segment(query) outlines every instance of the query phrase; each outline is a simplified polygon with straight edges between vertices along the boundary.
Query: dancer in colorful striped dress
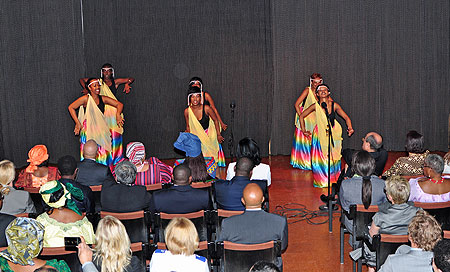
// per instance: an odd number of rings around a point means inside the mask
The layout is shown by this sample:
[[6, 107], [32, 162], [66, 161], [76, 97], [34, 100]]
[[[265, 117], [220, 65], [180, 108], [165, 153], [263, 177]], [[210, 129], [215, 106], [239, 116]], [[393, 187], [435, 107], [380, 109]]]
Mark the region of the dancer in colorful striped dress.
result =
[[204, 157], [213, 157], [219, 167], [226, 167], [224, 154], [220, 144], [225, 140], [220, 134], [221, 130], [220, 125], [214, 112], [208, 105], [202, 105], [203, 97], [201, 89], [195, 86], [190, 86], [188, 92], [188, 106], [185, 110], [184, 113], [186, 124], [186, 132], [189, 132], [195, 135], [200, 139], [202, 151]]
[[[310, 137], [306, 137], [303, 133], [301, 129], [300, 124], [299, 117], [303, 111], [312, 105], [317, 102], [318, 98], [315, 96], [316, 87], [324, 82], [323, 81], [321, 74], [315, 73], [310, 76], [310, 86], [304, 89], [302, 93], [299, 97], [295, 103], [296, 114], [295, 117], [295, 132], [292, 150], [291, 153], [291, 160], [290, 162], [293, 167], [298, 168], [305, 170], [311, 170], [311, 141]], [[314, 113], [310, 113], [305, 119], [305, 126], [307, 131], [313, 131], [316, 124], [315, 115]]]
[[[323, 84], [317, 86], [316, 94], [319, 98], [319, 102], [312, 105], [302, 112], [299, 117], [301, 130], [305, 136], [311, 138], [311, 165], [314, 181], [314, 186], [322, 188], [327, 186], [328, 178], [328, 156], [330, 155], [330, 182], [333, 183], [337, 181], [340, 173], [342, 138], [342, 128], [336, 119], [336, 113], [340, 115], [345, 121], [347, 126], [347, 133], [350, 137], [354, 132], [351, 121], [340, 105], [334, 102], [330, 97], [330, 92], [327, 85]], [[306, 129], [305, 122], [305, 117], [314, 112], [316, 116], [316, 125], [312, 132]], [[331, 154], [328, 153], [328, 143], [327, 118], [328, 112], [331, 125], [332, 141]], [[322, 102], [327, 109], [322, 108]]]
[[[83, 147], [87, 140], [94, 139], [99, 146], [98, 153], [96, 161], [109, 166], [113, 165], [114, 160], [111, 154], [115, 150], [121, 150], [121, 132], [120, 135], [120, 144], [113, 145], [112, 133], [117, 133], [117, 129], [122, 129], [124, 121], [122, 114], [123, 104], [116, 100], [108, 96], [100, 95], [101, 91], [101, 80], [94, 78], [90, 78], [87, 82], [87, 86], [90, 94], [84, 95], [69, 105], [68, 109], [72, 118], [76, 124], [74, 131], [75, 135], [80, 134], [80, 151], [82, 151]], [[103, 113], [107, 114], [108, 106], [114, 107], [114, 117], [107, 119]], [[76, 109], [80, 110], [77, 118]], [[118, 137], [113, 135], [118, 143]], [[121, 151], [119, 156], [122, 156]]]

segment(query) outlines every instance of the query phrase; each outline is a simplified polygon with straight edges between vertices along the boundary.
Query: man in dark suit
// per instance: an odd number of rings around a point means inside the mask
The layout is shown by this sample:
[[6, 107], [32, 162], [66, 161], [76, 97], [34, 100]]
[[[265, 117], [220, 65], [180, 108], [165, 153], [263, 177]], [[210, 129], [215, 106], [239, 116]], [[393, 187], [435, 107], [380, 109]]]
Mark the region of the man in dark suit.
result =
[[58, 170], [61, 177], [59, 181], [65, 185], [65, 187], [69, 183], [78, 188], [82, 190], [83, 194], [83, 199], [81, 200], [77, 199], [73, 197], [73, 199], [81, 212], [91, 213], [95, 213], [95, 206], [94, 197], [91, 189], [87, 186], [81, 184], [74, 180], [78, 171], [77, 167], [77, 163], [74, 157], [70, 156], [71, 155], [67, 155], [62, 157], [58, 161]]
[[97, 143], [93, 140], [88, 140], [83, 148], [83, 154], [84, 160], [79, 163], [78, 168], [78, 172], [77, 176], [76, 181], [86, 186], [102, 185], [106, 180], [113, 181], [114, 179], [109, 168], [102, 164], [96, 162], [95, 160], [97, 153]]
[[184, 164], [180, 164], [173, 169], [173, 180], [174, 186], [168, 189], [157, 191], [153, 193], [151, 209], [152, 212], [161, 212], [173, 214], [188, 213], [204, 210], [208, 210], [213, 205], [210, 203], [209, 192], [205, 189], [200, 189], [192, 188], [190, 185], [192, 179], [191, 175], [191, 171], [188, 166]]
[[142, 210], [149, 210], [151, 201], [151, 195], [146, 190], [146, 186], [137, 185], [133, 185], [137, 172], [135, 165], [128, 161], [122, 161], [115, 167], [116, 181], [105, 181], [102, 186], [101, 195], [101, 202], [102, 210], [112, 212], [130, 212]]
[[[241, 244], [254, 244], [268, 242], [274, 240], [281, 240], [281, 249], [284, 253], [288, 244], [288, 230], [287, 219], [284, 217], [266, 212], [261, 209], [261, 205], [264, 200], [263, 193], [260, 187], [254, 183], [250, 183], [244, 188], [242, 200], [245, 206], [245, 211], [243, 214], [234, 216], [227, 218], [222, 221], [222, 229], [218, 236], [218, 241], [228, 241]], [[282, 270], [282, 262], [280, 257], [275, 264]]]

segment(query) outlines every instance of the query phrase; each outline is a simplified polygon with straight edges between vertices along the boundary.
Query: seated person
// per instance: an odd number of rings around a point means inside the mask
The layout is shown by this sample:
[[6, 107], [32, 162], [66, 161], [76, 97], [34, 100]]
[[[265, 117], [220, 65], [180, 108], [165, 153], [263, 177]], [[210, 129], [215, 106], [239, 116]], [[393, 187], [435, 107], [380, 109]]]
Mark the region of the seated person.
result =
[[446, 177], [442, 177], [442, 173], [444, 166], [444, 162], [442, 157], [436, 154], [429, 154], [425, 159], [423, 169], [425, 177], [416, 178], [410, 180], [411, 192], [409, 200], [416, 202], [445, 202], [450, 201], [450, 178]]
[[446, 239], [445, 239], [438, 241], [433, 250], [434, 256], [433, 260], [433, 264], [432, 264], [434, 272], [450, 272], [450, 240]]
[[131, 247], [130, 249], [131, 242], [124, 226], [119, 220], [111, 216], [106, 216], [99, 221], [96, 233], [94, 254], [85, 241], [84, 237], [80, 237], [82, 242], [78, 245], [78, 254], [80, 262], [82, 265], [83, 272], [114, 271], [123, 272], [145, 272], [146, 270], [137, 256], [132, 256]]
[[74, 180], [78, 171], [77, 167], [77, 163], [74, 157], [70, 156], [71, 155], [67, 155], [62, 157], [58, 161], [58, 171], [61, 176], [62, 177], [58, 180], [67, 187], [68, 182], [75, 187], [80, 189], [83, 193], [83, 199], [79, 200], [75, 198], [73, 199], [75, 202], [79, 210], [83, 213], [95, 213], [95, 203], [93, 194], [91, 188], [87, 186], [81, 184]]
[[432, 262], [433, 254], [432, 250], [437, 242], [441, 239], [441, 227], [434, 217], [423, 211], [419, 211], [412, 220], [408, 228], [408, 238], [412, 246], [402, 245], [397, 249], [395, 254], [389, 255], [385, 262], [379, 270], [381, 272], [413, 272], [432, 271]]
[[174, 186], [167, 189], [160, 190], [153, 193], [150, 210], [153, 212], [161, 212], [173, 214], [179, 214], [195, 212], [197, 211], [210, 209], [212, 205], [210, 202], [209, 192], [204, 189], [193, 188], [190, 186], [192, 178], [190, 168], [184, 164], [176, 166], [173, 172], [173, 180]]
[[143, 210], [147, 210], [150, 208], [151, 196], [147, 191], [145, 186], [139, 185], [133, 185], [136, 178], [137, 170], [134, 164], [126, 160], [117, 164], [115, 169], [116, 181], [107, 181], [102, 185], [101, 196], [101, 204], [102, 210], [112, 212], [123, 212], [121, 213]]
[[[282, 253], [286, 250], [288, 243], [288, 227], [286, 218], [278, 215], [265, 212], [261, 208], [264, 198], [261, 188], [257, 184], [251, 183], [244, 188], [242, 200], [245, 206], [245, 212], [242, 214], [233, 216], [226, 218], [222, 221], [222, 229], [218, 236], [217, 241], [228, 241], [241, 244], [252, 244], [263, 243], [275, 240], [280, 240]], [[277, 267], [282, 271], [282, 262], [281, 258], [277, 258], [276, 263]]]
[[97, 153], [98, 147], [97, 143], [92, 139], [87, 141], [83, 148], [83, 159], [78, 165], [78, 170], [77, 174], [76, 181], [86, 186], [91, 186], [102, 185], [105, 181], [114, 181], [110, 168], [100, 163], [96, 162]]
[[[7, 214], [1, 213], [0, 214], [0, 247], [6, 247], [7, 245], [6, 237], [5, 235], [5, 231], [10, 222], [15, 219], [15, 216]], [[2, 190], [0, 190], [0, 209], [2, 208], [4, 195]], [[4, 187], [3, 190], [5, 189]]]
[[396, 160], [389, 170], [383, 173], [383, 177], [388, 177], [393, 175], [414, 176], [423, 174], [423, 166], [425, 158], [429, 153], [429, 151], [424, 149], [424, 137], [416, 131], [409, 131], [407, 135], [406, 141], [405, 148], [408, 153], [408, 157], [401, 157]]
[[15, 166], [11, 161], [7, 160], [0, 161], [0, 189], [2, 192], [4, 198], [3, 202], [3, 206], [0, 210], [1, 213], [13, 215], [23, 213], [35, 213], [36, 211], [34, 204], [30, 196], [29, 192], [21, 190], [17, 190], [12, 186], [15, 176]]
[[189, 219], [182, 217], [178, 217], [171, 220], [165, 231], [165, 239], [168, 250], [157, 249], [153, 254], [150, 263], [150, 271], [195, 271], [202, 272], [200, 271], [209, 272], [208, 261], [206, 258], [193, 254], [198, 247], [199, 243], [199, 238], [195, 226]]
[[[355, 174], [352, 178], [343, 180], [339, 193], [339, 199], [342, 209], [348, 213], [351, 204], [363, 204], [366, 208], [372, 205], [379, 205], [384, 202], [386, 202], [386, 197], [384, 193], [385, 181], [372, 174], [375, 172], [375, 159], [366, 151], [359, 151], [354, 154], [352, 161], [352, 169]], [[344, 219], [344, 223], [347, 229], [351, 232], [353, 228], [353, 222], [345, 216]]]
[[176, 161], [174, 167], [182, 163], [187, 164], [191, 170], [192, 182], [208, 182], [213, 181], [216, 176], [216, 172], [217, 164], [213, 158], [204, 158], [202, 153], [201, 146], [201, 142], [199, 138], [195, 135], [190, 133], [181, 132], [174, 145], [175, 148], [184, 152], [187, 158]]
[[36, 145], [29, 151], [28, 156], [29, 157], [27, 161], [30, 163], [28, 167], [20, 172], [17, 180], [14, 187], [32, 187], [39, 188], [48, 181], [60, 179], [56, 167], [48, 166], [48, 160], [49, 156], [45, 145]]
[[450, 149], [449, 152], [446, 153], [444, 157], [445, 163], [443, 173], [446, 174], [450, 174]]
[[64, 246], [64, 237], [75, 237], [84, 236], [86, 240], [89, 244], [93, 244], [95, 238], [92, 224], [88, 220], [86, 217], [81, 214], [72, 198], [73, 197], [80, 199], [82, 198], [82, 191], [68, 183], [67, 187], [58, 181], [49, 181], [40, 188], [40, 193], [45, 204], [44, 207], [45, 212], [38, 216], [36, 220], [43, 225], [45, 229], [44, 240], [44, 247], [60, 247]]
[[33, 271], [38, 268], [45, 266], [49, 266], [54, 268], [60, 272], [70, 272], [71, 270], [65, 261], [59, 261], [54, 259], [45, 261], [37, 258], [43, 247], [44, 231], [44, 227], [34, 219], [21, 217], [15, 219], [11, 222], [6, 230], [6, 234], [8, 241], [8, 248], [0, 253], [0, 270], [4, 272], [24, 272]]
[[130, 142], [127, 146], [126, 155], [130, 162], [131, 162], [135, 165], [137, 169], [137, 173], [135, 183], [137, 185], [147, 185], [159, 183], [170, 183], [173, 169], [169, 166], [163, 163], [155, 157], [151, 157], [146, 160], [145, 157], [145, 148], [143, 144], [139, 142]]
[[272, 263], [264, 261], [258, 261], [250, 268], [249, 272], [280, 272], [280, 271], [276, 265]]
[[[253, 162], [254, 166], [251, 178], [253, 180], [266, 180], [268, 187], [271, 183], [271, 177], [270, 166], [261, 162], [260, 151], [258, 146], [256, 142], [252, 138], [246, 137], [239, 141], [236, 153], [237, 158], [245, 157], [250, 158]], [[226, 179], [231, 180], [235, 175], [234, 168], [237, 162], [231, 162], [228, 166]]]

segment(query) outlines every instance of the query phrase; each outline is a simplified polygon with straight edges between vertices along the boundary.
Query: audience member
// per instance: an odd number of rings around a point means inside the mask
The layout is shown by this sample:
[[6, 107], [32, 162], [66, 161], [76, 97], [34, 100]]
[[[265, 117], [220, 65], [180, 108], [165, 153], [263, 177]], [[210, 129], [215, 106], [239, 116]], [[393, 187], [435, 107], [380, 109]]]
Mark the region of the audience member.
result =
[[264, 261], [258, 261], [250, 268], [249, 272], [280, 272], [280, 271], [276, 265], [272, 263]]
[[[256, 142], [251, 138], [247, 137], [240, 140], [237, 149], [236, 154], [237, 158], [246, 157], [251, 159], [254, 165], [254, 166], [251, 178], [253, 180], [266, 180], [268, 187], [271, 183], [271, 177], [270, 166], [266, 164], [261, 163], [260, 150]], [[231, 162], [228, 166], [226, 179], [231, 180], [235, 175], [234, 168], [237, 162]]]
[[195, 255], [194, 253], [199, 244], [199, 239], [195, 225], [188, 219], [183, 217], [179, 217], [171, 220], [165, 231], [165, 239], [168, 250], [157, 249], [153, 254], [150, 263], [150, 271], [196, 271], [194, 272], [203, 271], [209, 271], [207, 259], [201, 256]]
[[[254, 244], [268, 242], [274, 240], [281, 240], [281, 250], [285, 251], [288, 244], [288, 230], [287, 219], [278, 215], [268, 213], [260, 209], [264, 199], [263, 192], [257, 184], [251, 183], [246, 185], [242, 195], [243, 195], [242, 200], [245, 206], [245, 211], [243, 214], [234, 216], [227, 218], [222, 221], [222, 227], [221, 231], [218, 235], [218, 241], [228, 241], [241, 244]], [[276, 264], [279, 269], [282, 270], [282, 262], [281, 258], [278, 258]], [[237, 170], [235, 174], [239, 174]]]
[[80, 189], [83, 194], [83, 199], [79, 200], [76, 198], [73, 199], [75, 202], [78, 208], [81, 212], [90, 213], [95, 212], [95, 203], [92, 191], [90, 187], [81, 184], [75, 180], [78, 171], [77, 167], [77, 163], [74, 157], [70, 156], [71, 155], [67, 155], [62, 157], [58, 160], [58, 170], [61, 177], [59, 181], [67, 187], [69, 182], [73, 186]]
[[171, 177], [173, 169], [169, 166], [161, 162], [158, 158], [154, 157], [150, 157], [149, 159], [145, 160], [145, 148], [143, 144], [139, 142], [130, 142], [127, 146], [126, 155], [129, 160], [136, 166], [137, 170], [137, 174], [135, 182], [136, 185], [147, 185], [159, 183], [168, 183], [171, 181]]
[[381, 272], [415, 272], [432, 271], [432, 262], [433, 254], [432, 250], [437, 242], [441, 239], [441, 227], [434, 217], [423, 211], [419, 211], [412, 220], [408, 228], [408, 236], [411, 246], [406, 245], [402, 245], [397, 249], [395, 254], [389, 255], [385, 262], [379, 270]]
[[[10, 222], [15, 219], [15, 216], [7, 214], [1, 213], [0, 214], [0, 247], [6, 247], [7, 245], [6, 237], [5, 235], [5, 231]], [[0, 209], [2, 208], [4, 195], [2, 190], [0, 188]]]
[[23, 213], [35, 213], [36, 211], [35, 207], [30, 195], [27, 191], [19, 190], [14, 189], [12, 185], [15, 177], [15, 167], [12, 162], [7, 160], [0, 161], [0, 189], [2, 192], [4, 198], [3, 201], [3, 206], [0, 210], [1, 213], [13, 215]]
[[30, 158], [26, 161], [30, 163], [28, 167], [20, 172], [18, 178], [17, 182], [15, 184], [16, 187], [34, 187], [39, 188], [48, 181], [60, 179], [57, 172], [57, 168], [52, 166], [48, 166], [48, 160], [49, 156], [45, 145], [36, 145], [29, 151], [28, 156]]
[[57, 272], [59, 271], [54, 268], [50, 266], [46, 265], [44, 266], [39, 268], [33, 271], [36, 272]]
[[416, 131], [409, 131], [407, 135], [406, 141], [405, 148], [408, 153], [408, 157], [401, 157], [396, 160], [389, 170], [383, 173], [383, 177], [388, 177], [394, 175], [414, 176], [423, 174], [423, 166], [425, 158], [429, 153], [429, 151], [424, 149], [424, 137]]
[[[443, 173], [448, 174], [450, 174], [450, 149], [449, 152], [446, 153], [444, 157], [445, 163]], [[449, 144], [450, 146], [450, 141]]]
[[434, 255], [433, 262], [433, 266], [434, 272], [450, 272], [450, 240], [446, 239], [444, 239], [437, 242], [437, 243], [434, 247], [433, 251]]
[[44, 227], [34, 219], [22, 217], [18, 217], [11, 222], [6, 230], [6, 235], [8, 243], [8, 248], [0, 253], [0, 266], [2, 271], [7, 272], [24, 272], [33, 271], [38, 268], [45, 266], [49, 266], [54, 268], [60, 272], [70, 272], [71, 270], [65, 261], [59, 261], [54, 259], [45, 261], [37, 258], [43, 247], [44, 231]]
[[191, 170], [192, 182], [208, 182], [214, 180], [216, 173], [217, 164], [213, 157], [204, 158], [202, 152], [201, 142], [199, 138], [195, 135], [190, 133], [181, 132], [174, 145], [175, 148], [185, 152], [186, 158], [175, 162], [175, 166], [176, 166], [182, 163], [187, 164]]
[[208, 190], [192, 188], [190, 185], [192, 179], [190, 168], [184, 164], [180, 165], [176, 166], [173, 172], [173, 180], [174, 186], [167, 189], [156, 191], [153, 194], [150, 211], [155, 212], [161, 212], [173, 214], [181, 214], [199, 211], [202, 210], [208, 210], [212, 205], [210, 201]]
[[[375, 160], [369, 152], [363, 150], [355, 153], [352, 162], [352, 168], [355, 174], [352, 178], [343, 181], [339, 192], [339, 199], [342, 209], [348, 212], [351, 204], [363, 204], [366, 208], [371, 205], [379, 205], [387, 200], [384, 193], [385, 181], [373, 175], [375, 168]], [[344, 223], [348, 230], [352, 230], [353, 221], [345, 217]]]
[[410, 201], [419, 202], [445, 202], [450, 201], [450, 178], [446, 178], [442, 177], [442, 173], [444, 166], [444, 161], [442, 157], [436, 154], [429, 154], [425, 159], [423, 169], [425, 177], [417, 178], [409, 180], [411, 189]]
[[146, 190], [146, 186], [136, 185], [133, 186], [137, 172], [135, 165], [128, 161], [123, 161], [118, 163], [115, 169], [116, 181], [105, 181], [102, 187], [101, 194], [101, 202], [102, 210], [112, 212], [130, 212], [142, 210], [147, 210], [150, 208], [151, 198], [150, 194]]
[[243, 190], [247, 184], [251, 183], [250, 179], [254, 165], [251, 159], [246, 157], [241, 157], [243, 158], [239, 158], [235, 166], [235, 170], [236, 174], [230, 181], [224, 180], [220, 180], [216, 181], [215, 186], [216, 200], [219, 208], [229, 210], [246, 210], [242, 202], [241, 203], [242, 194]]
[[92, 139], [87, 141], [83, 148], [83, 154], [84, 160], [78, 164], [78, 171], [76, 181], [83, 185], [88, 186], [102, 185], [106, 181], [113, 181], [114, 179], [109, 168], [103, 164], [97, 163], [95, 159], [96, 159], [98, 147], [96, 142]]
[[58, 181], [49, 181], [40, 188], [40, 193], [45, 204], [44, 206], [45, 212], [38, 216], [36, 220], [43, 225], [45, 229], [44, 240], [44, 247], [59, 247], [64, 246], [64, 237], [75, 237], [84, 236], [88, 243], [92, 244], [95, 238], [92, 224], [88, 220], [86, 217], [81, 214], [72, 198], [80, 198], [82, 195], [82, 191], [68, 183], [67, 187]]
[[83, 272], [124, 272], [129, 271], [138, 272], [142, 272], [146, 271], [140, 260], [136, 256], [132, 256], [131, 247], [130, 249], [131, 242], [124, 226], [119, 220], [111, 216], [106, 216], [99, 221], [96, 233], [94, 255], [91, 249], [87, 246], [84, 237], [80, 237], [82, 242], [78, 245], [78, 254]]

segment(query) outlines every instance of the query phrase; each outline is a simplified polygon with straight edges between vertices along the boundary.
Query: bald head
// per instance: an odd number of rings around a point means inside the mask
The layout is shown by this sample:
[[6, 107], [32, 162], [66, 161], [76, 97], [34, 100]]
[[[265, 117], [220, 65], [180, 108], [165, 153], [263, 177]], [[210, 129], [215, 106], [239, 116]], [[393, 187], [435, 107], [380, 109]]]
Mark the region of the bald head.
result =
[[97, 148], [98, 150], [97, 144], [95, 141], [91, 139], [86, 142], [83, 148], [83, 154], [84, 158], [93, 159], [95, 159], [97, 154]]
[[241, 157], [243, 158], [239, 158], [236, 164], [235, 169], [236, 176], [245, 176], [250, 177], [251, 175], [251, 173], [254, 167], [253, 161], [250, 159], [246, 157]]
[[247, 209], [257, 208], [261, 208], [261, 205], [264, 200], [263, 193], [262, 189], [257, 184], [253, 183], [250, 183], [244, 188], [243, 193], [242, 201], [246, 208]]
[[382, 136], [379, 134], [375, 132], [370, 132], [368, 133], [367, 133], [364, 139], [363, 146], [362, 144], [362, 149], [368, 152], [374, 152], [381, 148], [382, 144]]

